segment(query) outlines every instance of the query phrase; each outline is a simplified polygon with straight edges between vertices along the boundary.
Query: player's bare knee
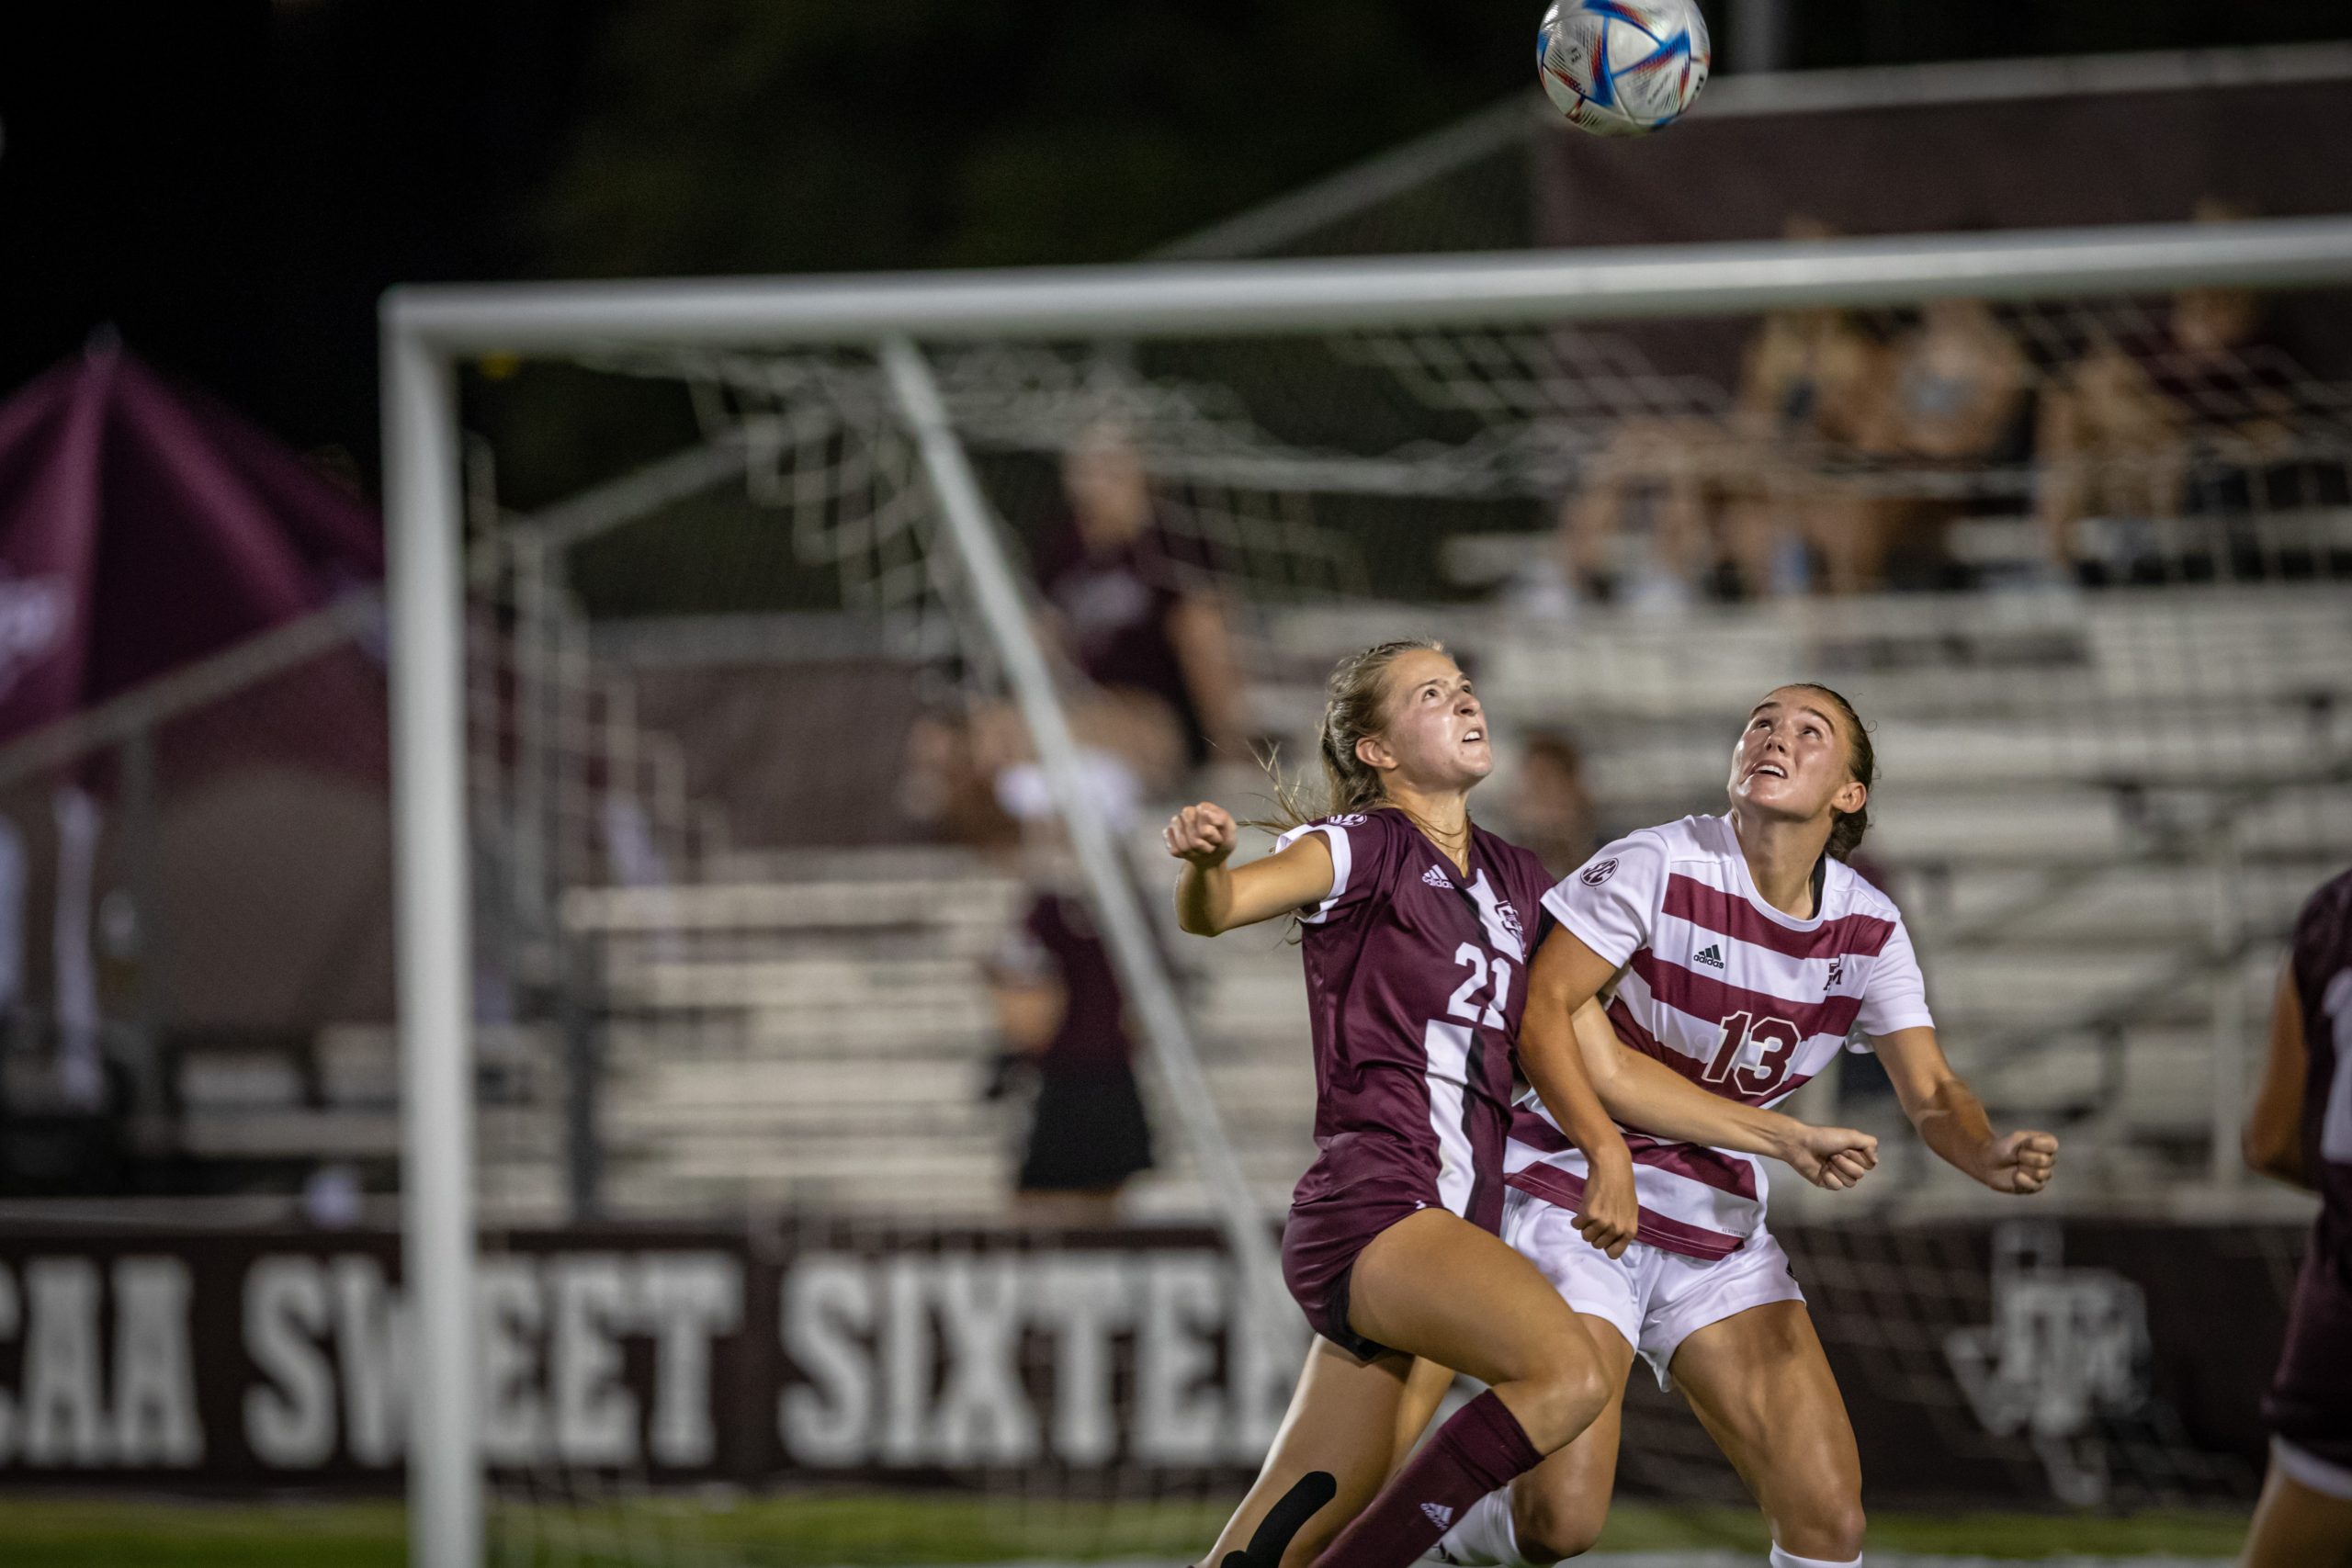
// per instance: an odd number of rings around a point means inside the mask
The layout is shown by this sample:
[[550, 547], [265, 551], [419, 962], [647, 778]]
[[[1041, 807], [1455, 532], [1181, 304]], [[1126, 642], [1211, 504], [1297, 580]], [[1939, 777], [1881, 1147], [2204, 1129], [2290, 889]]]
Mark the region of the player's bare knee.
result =
[[1811, 1499], [1788, 1511], [1788, 1517], [1775, 1521], [1774, 1536], [1783, 1550], [1797, 1555], [1836, 1562], [1850, 1561], [1862, 1553], [1866, 1525], [1865, 1514], [1859, 1496], [1847, 1495]]
[[1514, 1383], [1507, 1402], [1532, 1445], [1541, 1453], [1549, 1453], [1575, 1439], [1601, 1412], [1608, 1403], [1609, 1390], [1590, 1355], [1566, 1357], [1541, 1371]]
[[1521, 1555], [1530, 1563], [1545, 1564], [1582, 1555], [1595, 1545], [1606, 1518], [1606, 1505], [1576, 1489], [1530, 1484], [1532, 1472], [1515, 1483], [1512, 1489], [1512, 1526]]
[[1581, 1348], [1563, 1378], [1563, 1397], [1570, 1404], [1570, 1419], [1573, 1428], [1566, 1442], [1579, 1434], [1606, 1410], [1612, 1396], [1612, 1389], [1600, 1363], [1592, 1354]]

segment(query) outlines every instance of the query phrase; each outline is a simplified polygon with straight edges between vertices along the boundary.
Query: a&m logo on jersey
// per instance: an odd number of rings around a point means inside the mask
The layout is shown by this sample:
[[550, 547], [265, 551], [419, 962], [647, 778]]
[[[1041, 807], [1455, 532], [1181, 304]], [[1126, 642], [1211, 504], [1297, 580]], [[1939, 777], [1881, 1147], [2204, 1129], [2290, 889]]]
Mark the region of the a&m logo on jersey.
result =
[[1826, 989], [1832, 989], [1843, 979], [1843, 955], [1831, 959], [1828, 966]]
[[1453, 885], [1440, 869], [1433, 865], [1424, 870], [1421, 879], [1425, 884], [1434, 888], [1450, 890]]
[[1518, 910], [1513, 904], [1505, 901], [1498, 903], [1497, 913], [1500, 925], [1520, 943], [1522, 953], [1525, 945], [1525, 935]]
[[1619, 863], [1617, 858], [1611, 857], [1590, 864], [1580, 874], [1580, 879], [1585, 886], [1597, 886], [1606, 882], [1614, 873]]

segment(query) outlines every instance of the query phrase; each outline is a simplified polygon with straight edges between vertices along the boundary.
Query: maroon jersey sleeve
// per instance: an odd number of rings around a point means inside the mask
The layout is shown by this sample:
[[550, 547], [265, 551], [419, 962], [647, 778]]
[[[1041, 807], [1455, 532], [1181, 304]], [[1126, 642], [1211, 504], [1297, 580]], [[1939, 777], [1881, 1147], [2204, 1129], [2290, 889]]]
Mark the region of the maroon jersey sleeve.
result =
[[1285, 831], [1276, 840], [1276, 852], [1312, 833], [1325, 838], [1333, 863], [1332, 890], [1320, 902], [1303, 910], [1300, 919], [1308, 925], [1347, 919], [1378, 896], [1390, 882], [1398, 848], [1399, 820], [1393, 810], [1369, 813], [1351, 813], [1329, 816]]

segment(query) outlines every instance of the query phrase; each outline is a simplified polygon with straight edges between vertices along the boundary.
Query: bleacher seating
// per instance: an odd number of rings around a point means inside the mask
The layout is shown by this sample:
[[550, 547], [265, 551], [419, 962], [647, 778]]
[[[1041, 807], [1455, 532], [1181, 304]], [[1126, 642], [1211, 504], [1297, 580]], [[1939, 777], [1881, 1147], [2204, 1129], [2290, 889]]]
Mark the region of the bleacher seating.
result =
[[[1717, 806], [1731, 728], [1768, 681], [1784, 674], [1830, 678], [1874, 721], [1884, 773], [1871, 848], [1908, 910], [1952, 1057], [2004, 1117], [2058, 1123], [2071, 1139], [2064, 1202], [2133, 1207], [2211, 1201], [2216, 1114], [2231, 1115], [2256, 1059], [2279, 938], [2301, 897], [2352, 853], [2352, 606], [2333, 591], [2277, 589], [1907, 600], [1718, 610], [1669, 625], [1610, 615], [1570, 626], [1505, 626], [1487, 613], [1297, 611], [1262, 627], [1257, 711], [1295, 728], [1328, 659], [1386, 630], [1434, 630], [1471, 650], [1506, 739], [1534, 725], [1571, 725], [1585, 739], [1605, 819], [1625, 826]], [[994, 1034], [980, 964], [1016, 907], [1019, 885], [1004, 869], [948, 850], [896, 850], [718, 856], [693, 886], [575, 890], [565, 921], [596, 944], [607, 1001], [602, 1112], [608, 1207], [621, 1213], [798, 1204], [832, 1211], [988, 1216], [1006, 1212], [1017, 1113], [978, 1095]], [[1275, 1205], [1308, 1158], [1313, 1091], [1295, 953], [1271, 930], [1170, 946], [1188, 973], [1209, 1079], [1255, 1188]], [[1197, 1215], [1204, 1201], [1174, 1122], [1159, 1117], [1161, 1167], [1131, 1192], [1139, 1215]], [[560, 1188], [520, 1168], [551, 1156], [543, 1116], [512, 1152], [485, 1132], [484, 1168], [511, 1193]], [[1967, 1195], [1906, 1154], [1866, 1201], [1945, 1203]], [[1887, 1122], [1888, 1106], [1860, 1100], [1839, 1113]], [[1146, 866], [1158, 852], [1147, 832], [1134, 845]]]

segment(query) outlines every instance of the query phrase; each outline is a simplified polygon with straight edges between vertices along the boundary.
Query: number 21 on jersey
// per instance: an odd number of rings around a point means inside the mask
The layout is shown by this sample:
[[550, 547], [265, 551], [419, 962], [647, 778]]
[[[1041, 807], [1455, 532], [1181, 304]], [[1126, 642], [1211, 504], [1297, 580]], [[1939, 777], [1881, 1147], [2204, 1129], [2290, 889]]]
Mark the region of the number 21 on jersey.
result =
[[[1470, 976], [1452, 993], [1447, 1005], [1449, 1015], [1498, 1030], [1504, 1028], [1511, 975], [1510, 960], [1487, 954], [1475, 943], [1464, 942], [1456, 949], [1455, 963], [1470, 967]], [[1493, 998], [1482, 1007], [1476, 999], [1478, 992], [1487, 987], [1491, 978]]]

